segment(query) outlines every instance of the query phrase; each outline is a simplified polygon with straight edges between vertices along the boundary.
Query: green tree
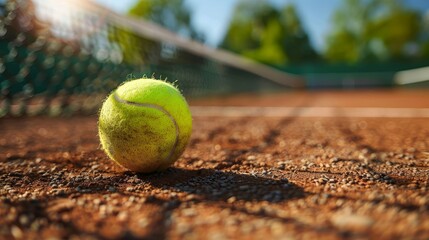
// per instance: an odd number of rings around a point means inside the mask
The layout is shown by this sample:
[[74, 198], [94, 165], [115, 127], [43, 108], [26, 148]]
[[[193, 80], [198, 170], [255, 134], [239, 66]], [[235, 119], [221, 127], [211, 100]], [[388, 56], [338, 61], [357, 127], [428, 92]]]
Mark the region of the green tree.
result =
[[429, 12], [427, 12], [424, 16], [422, 20], [422, 23], [421, 40], [420, 44], [421, 48], [421, 53], [423, 58], [429, 58]]
[[281, 21], [283, 26], [285, 30], [283, 34], [283, 42], [282, 44], [289, 58], [293, 62], [311, 62], [315, 61], [319, 59], [318, 53], [316, 52], [311, 44], [310, 39], [307, 33], [304, 28], [297, 11], [293, 5], [287, 5], [282, 9], [281, 14]]
[[310, 43], [308, 36], [303, 28], [296, 10], [293, 5], [289, 5], [279, 10], [266, 1], [240, 1], [234, 12], [234, 16], [227, 31], [227, 33], [221, 45], [222, 48], [229, 50], [263, 63], [275, 65], [283, 65], [287, 63], [294, 63], [308, 61], [313, 61], [317, 59], [317, 55]]
[[356, 62], [366, 60], [376, 60], [399, 59], [407, 57], [416, 53], [413, 49], [417, 48], [418, 39], [421, 29], [419, 12], [405, 8], [403, 4], [398, 0], [346, 0], [333, 16], [333, 31], [328, 35], [325, 56], [328, 60], [335, 61], [339, 61]]
[[[189, 63], [201, 61], [197, 56], [187, 53], [173, 46], [149, 39], [143, 36], [139, 35], [128, 29], [119, 26], [112, 29], [109, 35], [110, 39], [118, 44], [122, 51], [124, 62], [132, 64], [157, 64], [168, 61], [180, 61]], [[194, 40], [203, 41], [204, 39], [203, 35], [194, 28], [191, 23], [191, 13], [185, 4], [183, 0], [140, 0], [129, 10], [129, 15], [147, 20], [155, 23], [163, 27], [180, 35]]]
[[162, 48], [161, 44], [159, 43], [143, 37], [137, 34], [132, 31], [121, 26], [114, 26], [110, 29], [109, 36], [109, 40], [117, 44], [121, 50], [123, 59], [125, 63], [137, 65], [142, 65], [148, 63], [158, 63], [160, 60]]
[[203, 35], [194, 28], [191, 21], [191, 12], [189, 8], [185, 5], [183, 0], [140, 0], [129, 10], [129, 15], [145, 19], [151, 21], [160, 25], [178, 34], [195, 40], [201, 41], [205, 40], [204, 39]]

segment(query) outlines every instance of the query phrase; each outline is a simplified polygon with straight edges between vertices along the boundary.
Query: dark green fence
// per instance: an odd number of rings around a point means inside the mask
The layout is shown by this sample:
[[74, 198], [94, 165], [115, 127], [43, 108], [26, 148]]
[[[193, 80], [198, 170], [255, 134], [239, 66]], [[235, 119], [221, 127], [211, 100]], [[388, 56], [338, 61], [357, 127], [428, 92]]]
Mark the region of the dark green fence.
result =
[[394, 86], [394, 75], [399, 71], [429, 66], [429, 61], [418, 61], [386, 62], [360, 63], [354, 64], [340, 63], [336, 64], [322, 63], [310, 64], [292, 65], [278, 68], [284, 71], [300, 75], [305, 77], [307, 88], [317, 89], [320, 88], [363, 88], [386, 87], [390, 87]]

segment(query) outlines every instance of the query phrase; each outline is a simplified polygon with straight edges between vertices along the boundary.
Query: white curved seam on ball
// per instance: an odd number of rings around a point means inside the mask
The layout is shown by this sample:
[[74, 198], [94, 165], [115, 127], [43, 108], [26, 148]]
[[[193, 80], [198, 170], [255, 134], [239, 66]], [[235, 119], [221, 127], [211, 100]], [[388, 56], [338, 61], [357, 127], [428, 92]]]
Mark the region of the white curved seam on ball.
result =
[[115, 100], [121, 103], [141, 107], [145, 107], [155, 109], [160, 111], [168, 116], [173, 123], [175, 127], [175, 133], [176, 133], [175, 137], [175, 141], [173, 146], [166, 160], [169, 162], [171, 161], [171, 158], [178, 144], [179, 140], [179, 128], [176, 121], [172, 115], [166, 110], [161, 106], [155, 104], [145, 103], [141, 103], [129, 101], [122, 99], [118, 96], [116, 92], [115, 91], [114, 96]]

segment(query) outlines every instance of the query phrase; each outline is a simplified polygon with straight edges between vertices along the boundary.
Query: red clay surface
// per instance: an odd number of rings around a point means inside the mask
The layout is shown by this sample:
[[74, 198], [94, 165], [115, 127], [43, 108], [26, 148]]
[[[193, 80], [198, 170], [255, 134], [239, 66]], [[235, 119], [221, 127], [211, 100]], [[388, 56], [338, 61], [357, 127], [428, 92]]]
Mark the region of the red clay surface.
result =
[[[97, 135], [97, 116], [60, 118], [41, 117], [0, 119], [0, 238], [7, 239], [63, 238], [78, 239], [277, 239], [429, 239], [429, 118], [263, 117], [195, 117], [192, 139], [186, 151], [173, 167], [164, 172], [144, 175], [130, 172], [116, 165], [100, 150]], [[386, 107], [428, 108], [429, 91], [381, 92], [370, 91], [364, 94], [360, 92], [337, 92], [291, 93], [262, 96], [245, 96], [193, 101], [195, 105], [317, 106]]]
[[236, 96], [226, 96], [222, 98], [209, 98], [191, 101], [191, 104], [195, 105], [216, 106], [261, 106], [304, 107], [308, 106], [315, 107], [364, 107], [407, 108], [429, 108], [429, 90], [425, 89], [388, 89], [370, 90], [364, 89], [362, 90], [334, 90], [324, 91], [320, 90], [306, 91], [292, 91], [288, 93], [261, 93], [257, 95], [253, 94], [243, 94]]

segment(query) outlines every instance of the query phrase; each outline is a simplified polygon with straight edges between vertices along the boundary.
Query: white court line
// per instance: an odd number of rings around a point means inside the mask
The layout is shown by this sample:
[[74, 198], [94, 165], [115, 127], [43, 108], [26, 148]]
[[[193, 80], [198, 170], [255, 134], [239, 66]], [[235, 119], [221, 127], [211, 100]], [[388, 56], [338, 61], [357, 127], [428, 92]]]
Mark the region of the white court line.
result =
[[192, 106], [191, 109], [192, 115], [196, 117], [353, 117], [376, 118], [429, 118], [429, 108], [382, 108], [360, 107], [275, 107], [229, 106]]

